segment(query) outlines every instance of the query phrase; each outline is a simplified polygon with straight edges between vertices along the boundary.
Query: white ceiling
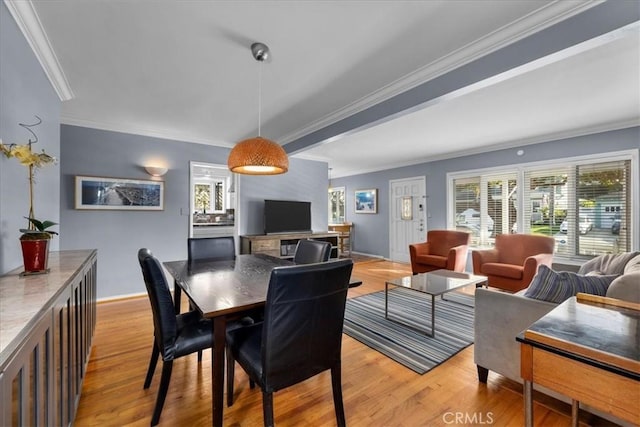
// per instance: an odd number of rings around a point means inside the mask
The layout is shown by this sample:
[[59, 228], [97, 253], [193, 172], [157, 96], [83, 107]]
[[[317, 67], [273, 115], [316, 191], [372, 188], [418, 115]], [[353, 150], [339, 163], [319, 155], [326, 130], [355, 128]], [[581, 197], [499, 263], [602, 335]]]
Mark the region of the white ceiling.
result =
[[[519, 1], [304, 1], [110, 1], [45, 0], [31, 2], [74, 96], [62, 104], [62, 123], [224, 146], [229, 146], [258, 132], [258, 63], [252, 58], [249, 47], [254, 40], [268, 44], [273, 58], [262, 66], [262, 135], [285, 144], [543, 28], [594, 5], [598, 2], [537, 0]], [[335, 177], [376, 170], [499, 147], [521, 145], [555, 137], [640, 124], [640, 32], [637, 25], [604, 41], [592, 42], [434, 100], [408, 114], [348, 134], [295, 155], [327, 161]]]

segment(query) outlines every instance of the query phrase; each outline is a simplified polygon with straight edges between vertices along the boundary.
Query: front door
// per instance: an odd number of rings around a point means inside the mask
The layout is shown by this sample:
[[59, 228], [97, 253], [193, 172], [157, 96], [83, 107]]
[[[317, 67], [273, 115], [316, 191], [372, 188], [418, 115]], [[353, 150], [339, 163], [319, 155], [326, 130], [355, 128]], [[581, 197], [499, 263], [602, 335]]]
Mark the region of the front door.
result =
[[410, 262], [409, 251], [409, 243], [424, 242], [426, 238], [426, 177], [417, 177], [390, 181], [390, 200], [391, 204], [390, 215], [390, 260], [400, 262]]

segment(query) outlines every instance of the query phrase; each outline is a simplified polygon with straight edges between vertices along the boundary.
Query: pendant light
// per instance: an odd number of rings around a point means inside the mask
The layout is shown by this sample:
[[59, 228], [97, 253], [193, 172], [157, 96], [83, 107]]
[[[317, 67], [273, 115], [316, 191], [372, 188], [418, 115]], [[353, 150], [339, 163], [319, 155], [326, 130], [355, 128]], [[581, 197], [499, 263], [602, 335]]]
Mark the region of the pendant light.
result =
[[288, 170], [289, 163], [287, 155], [283, 148], [275, 142], [261, 136], [261, 91], [262, 63], [269, 57], [269, 49], [264, 43], [252, 43], [251, 48], [254, 59], [260, 62], [259, 76], [258, 111], [258, 136], [244, 140], [236, 144], [229, 154], [228, 161], [228, 169], [235, 173], [253, 175], [272, 175], [286, 173]]

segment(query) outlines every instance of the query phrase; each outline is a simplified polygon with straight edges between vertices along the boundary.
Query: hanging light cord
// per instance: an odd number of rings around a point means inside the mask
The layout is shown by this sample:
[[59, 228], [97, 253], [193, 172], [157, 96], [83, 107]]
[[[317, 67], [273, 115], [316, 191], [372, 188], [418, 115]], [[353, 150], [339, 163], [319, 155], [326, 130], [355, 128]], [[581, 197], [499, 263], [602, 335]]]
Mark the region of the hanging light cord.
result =
[[261, 92], [262, 70], [262, 65], [263, 61], [259, 59], [259, 70], [258, 72], [259, 76], [258, 81], [259, 79], [259, 85], [258, 104], [258, 135], [260, 138], [261, 134]]

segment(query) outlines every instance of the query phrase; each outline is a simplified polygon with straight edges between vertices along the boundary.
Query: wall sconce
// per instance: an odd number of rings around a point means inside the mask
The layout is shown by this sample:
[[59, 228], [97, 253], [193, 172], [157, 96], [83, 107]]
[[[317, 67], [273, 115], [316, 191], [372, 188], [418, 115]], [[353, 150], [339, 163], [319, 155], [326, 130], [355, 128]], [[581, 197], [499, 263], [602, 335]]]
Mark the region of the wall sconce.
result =
[[146, 172], [152, 176], [156, 177], [160, 177], [164, 175], [165, 175], [169, 168], [157, 166], [146, 166], [144, 167], [146, 171]]

